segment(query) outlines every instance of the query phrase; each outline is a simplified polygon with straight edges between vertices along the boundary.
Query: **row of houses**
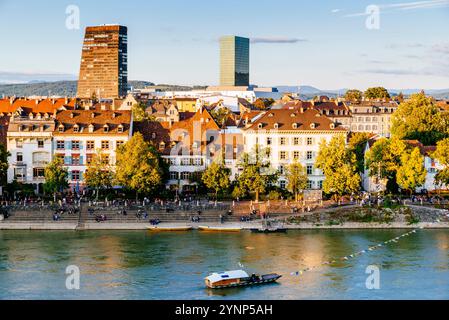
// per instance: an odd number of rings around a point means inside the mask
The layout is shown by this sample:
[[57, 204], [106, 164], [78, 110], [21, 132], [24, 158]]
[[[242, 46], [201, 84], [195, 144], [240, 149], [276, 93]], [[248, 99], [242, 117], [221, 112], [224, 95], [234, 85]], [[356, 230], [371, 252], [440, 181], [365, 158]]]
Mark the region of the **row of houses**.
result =
[[[218, 121], [212, 115], [212, 111], [227, 106], [218, 104], [195, 107], [195, 111], [181, 111], [177, 104], [163, 100], [151, 102], [128, 96], [119, 103], [108, 101], [95, 102], [76, 99], [0, 99], [0, 138], [10, 153], [8, 175], [8, 182], [17, 181], [35, 185], [36, 191], [41, 193], [44, 181], [44, 167], [55, 157], [60, 157], [68, 169], [70, 187], [75, 191], [85, 188], [84, 175], [97, 150], [102, 152], [104, 161], [114, 168], [117, 148], [128, 141], [138, 131], [157, 148], [169, 165], [169, 179], [166, 187], [183, 191], [195, 190], [196, 180], [212, 161], [220, 159], [231, 169], [233, 180], [240, 173], [239, 160], [243, 152], [251, 152], [256, 145], [267, 149], [272, 168], [280, 173], [278, 183], [280, 187], [287, 187], [286, 166], [294, 161], [300, 162], [306, 169], [309, 189], [321, 189], [324, 178], [323, 173], [314, 167], [321, 140], [328, 141], [337, 135], [346, 137], [353, 131], [371, 132], [378, 137], [386, 135], [373, 131], [374, 126], [389, 123], [389, 117], [395, 109], [394, 105], [374, 104], [367, 106], [362, 103], [352, 105], [331, 101], [290, 101], [267, 110], [255, 110], [246, 104], [237, 110], [230, 110], [226, 117]], [[153, 115], [152, 119], [133, 123], [132, 106], [137, 102], [149, 104], [145, 111]], [[370, 123], [370, 129], [359, 130], [359, 125], [348, 121], [354, 113], [365, 114], [359, 123]], [[364, 178], [364, 187], [371, 192], [377, 187], [372, 179]], [[430, 173], [438, 168], [438, 164], [426, 158], [426, 167]], [[425, 188], [432, 190], [433, 179], [430, 174]], [[419, 149], [429, 157], [428, 149], [424, 147]]]

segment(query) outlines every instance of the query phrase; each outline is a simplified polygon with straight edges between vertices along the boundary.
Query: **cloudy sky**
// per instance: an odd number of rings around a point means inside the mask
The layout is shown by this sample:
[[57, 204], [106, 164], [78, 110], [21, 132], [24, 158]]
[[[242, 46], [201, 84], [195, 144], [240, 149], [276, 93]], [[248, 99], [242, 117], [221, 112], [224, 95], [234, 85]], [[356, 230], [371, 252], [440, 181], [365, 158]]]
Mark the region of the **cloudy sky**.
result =
[[[84, 28], [89, 25], [106, 24], [122, 24], [128, 26], [129, 48], [129, 79], [176, 84], [217, 84], [219, 72], [219, 55], [218, 39], [221, 35], [234, 34], [251, 38], [250, 74], [252, 83], [260, 85], [311, 85], [322, 89], [357, 88], [363, 89], [369, 86], [380, 85], [390, 88], [449, 88], [449, 0], [408, 1], [344, 0], [339, 1], [273, 0], [229, 0], [225, 1], [185, 0], [144, 1], [134, 0], [123, 1], [45, 0], [38, 1], [0, 0], [0, 28], [2, 36], [0, 67], [0, 82], [19, 82], [36, 79], [77, 79]], [[66, 27], [68, 5], [77, 5], [80, 13], [80, 29], [70, 29]], [[377, 20], [376, 9], [380, 12]]]

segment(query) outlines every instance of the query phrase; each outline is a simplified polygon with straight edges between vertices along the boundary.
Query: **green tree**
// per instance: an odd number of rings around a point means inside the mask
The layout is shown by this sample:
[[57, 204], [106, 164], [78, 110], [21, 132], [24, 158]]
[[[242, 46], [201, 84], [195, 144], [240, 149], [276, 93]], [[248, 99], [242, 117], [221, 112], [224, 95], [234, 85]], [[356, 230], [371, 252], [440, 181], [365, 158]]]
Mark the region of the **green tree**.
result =
[[7, 181], [8, 160], [8, 157], [12, 155], [9, 153], [4, 145], [0, 144], [0, 185], [5, 186]]
[[402, 139], [417, 139], [425, 145], [435, 145], [436, 142], [448, 136], [449, 123], [444, 118], [438, 107], [434, 105], [432, 99], [428, 97], [427, 98], [423, 92], [412, 95], [408, 101], [401, 103], [396, 111], [392, 114], [392, 123], [391, 132], [393, 136]]
[[164, 170], [164, 166], [161, 164], [162, 160], [155, 148], [145, 141], [141, 133], [138, 132], [126, 143], [117, 150], [116, 175], [116, 182], [120, 185], [132, 190], [136, 191], [136, 200], [138, 197], [139, 193], [151, 193], [161, 186], [165, 175]]
[[298, 162], [296, 161], [291, 164], [287, 166], [285, 170], [286, 170], [285, 174], [287, 178], [287, 189], [295, 195], [295, 201], [299, 201], [298, 200], [299, 193], [307, 188], [308, 179], [305, 168]]
[[423, 185], [425, 181], [426, 177], [426, 171], [424, 165], [424, 158], [421, 154], [419, 148], [415, 147], [411, 152], [404, 152], [401, 157], [401, 164], [397, 171], [397, 182], [401, 189], [410, 191], [411, 195], [416, 189], [416, 188]]
[[438, 142], [435, 152], [431, 155], [439, 162], [439, 164], [444, 167], [438, 171], [435, 177], [435, 183], [440, 186], [446, 185], [444, 186], [449, 187], [449, 137]]
[[111, 187], [113, 183], [114, 175], [108, 161], [110, 159], [106, 155], [99, 150], [97, 150], [95, 155], [92, 160], [87, 166], [87, 170], [84, 174], [84, 177], [86, 185], [96, 190], [96, 198], [98, 201], [99, 194], [101, 189], [106, 189]]
[[216, 110], [215, 109], [210, 112], [210, 113], [212, 117], [219, 126], [223, 126], [231, 115], [231, 111], [227, 108], [223, 107]]
[[344, 136], [335, 136], [327, 143], [324, 139], [320, 144], [320, 148], [315, 165], [317, 168], [322, 170], [325, 177], [323, 184], [323, 191], [328, 194], [332, 194], [336, 200], [337, 199], [346, 194], [350, 194], [360, 190], [361, 178], [357, 171], [357, 161], [356, 156], [346, 145]]
[[383, 138], [375, 142], [367, 153], [365, 158], [366, 162], [366, 167], [369, 171], [370, 176], [377, 176], [381, 179], [387, 179], [387, 190], [393, 193], [397, 191], [396, 174], [401, 162], [401, 157], [407, 148], [407, 145], [402, 141], [396, 138], [389, 139]]
[[225, 167], [222, 163], [213, 162], [203, 173], [201, 179], [205, 185], [209, 189], [214, 190], [215, 194], [215, 199], [219, 198], [218, 197], [218, 193], [227, 189], [230, 185], [230, 176], [231, 172], [229, 168]]
[[133, 120], [139, 122], [145, 120], [146, 116], [145, 109], [146, 111], [146, 105], [143, 103], [140, 102], [135, 104], [132, 107]]
[[270, 150], [266, 148], [260, 148], [257, 144], [251, 153], [244, 153], [241, 158], [240, 165], [243, 169], [237, 180], [237, 184], [233, 193], [234, 196], [244, 196], [250, 193], [255, 193], [255, 201], [259, 202], [259, 195], [265, 192], [268, 185], [277, 180], [277, 174], [272, 171], [269, 160], [269, 154]]
[[357, 163], [357, 172], [361, 173], [364, 171], [365, 153], [366, 144], [369, 140], [370, 134], [365, 132], [354, 132], [351, 136], [348, 143], [350, 150], [356, 155]]
[[372, 88], [368, 88], [365, 92], [364, 95], [366, 99], [374, 100], [379, 99], [389, 99], [390, 97], [390, 95], [386, 89], [382, 87], [370, 87]]
[[351, 90], [347, 90], [344, 96], [344, 98], [348, 101], [361, 101], [363, 96], [363, 93], [360, 91], [356, 89], [349, 89]]
[[46, 167], [44, 173], [45, 177], [44, 190], [49, 193], [53, 193], [54, 197], [54, 201], [56, 201], [56, 193], [61, 192], [68, 187], [68, 170], [63, 165], [63, 161], [60, 157], [55, 157]]

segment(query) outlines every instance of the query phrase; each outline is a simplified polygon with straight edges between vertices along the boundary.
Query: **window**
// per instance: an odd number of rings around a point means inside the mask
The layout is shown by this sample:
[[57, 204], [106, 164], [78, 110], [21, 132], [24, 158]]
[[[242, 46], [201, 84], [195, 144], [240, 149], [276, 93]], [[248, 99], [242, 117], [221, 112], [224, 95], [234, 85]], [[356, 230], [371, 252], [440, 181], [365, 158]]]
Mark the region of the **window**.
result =
[[65, 149], [65, 142], [60, 140], [58, 140], [57, 143], [57, 149], [61, 150]]
[[312, 184], [313, 186], [312, 181], [308, 180], [307, 183], [307, 189], [312, 189]]
[[94, 154], [87, 154], [86, 157], [86, 162], [87, 164], [91, 164], [92, 160], [93, 160]]
[[102, 141], [101, 142], [101, 149], [109, 149], [109, 141], [104, 141], [106, 140]]
[[72, 155], [72, 165], [80, 165], [80, 155]]
[[286, 152], [284, 151], [280, 151], [280, 158], [281, 160], [285, 160], [286, 158]]
[[266, 139], [267, 143], [267, 145], [271, 145], [272, 143], [272, 138], [271, 137], [267, 137], [267, 141]]
[[23, 146], [23, 139], [17, 139], [16, 142], [16, 147], [18, 148], [22, 148]]
[[71, 172], [71, 180], [74, 181], [79, 181], [80, 179], [80, 172], [79, 170], [75, 170]]
[[43, 178], [45, 175], [45, 169], [43, 168], [33, 168], [33, 177], [36, 178]]
[[16, 156], [17, 163], [18, 162], [22, 162], [23, 160], [23, 154], [20, 152], [18, 152]]
[[80, 141], [72, 141], [72, 150], [79, 150], [80, 148]]
[[307, 151], [307, 155], [306, 158], [307, 160], [311, 160], [313, 157], [313, 152], [311, 151]]
[[286, 187], [286, 181], [285, 180], [281, 180], [280, 183], [280, 187], [281, 189], [285, 189]]
[[313, 165], [307, 165], [306, 169], [307, 167], [307, 175], [312, 175], [313, 173]]
[[299, 145], [300, 143], [300, 138], [298, 137], [294, 137], [293, 140], [293, 144], [295, 145]]
[[285, 137], [281, 137], [280, 140], [280, 145], [285, 145], [286, 143], [286, 138]]
[[73, 128], [74, 133], [78, 133], [79, 131], [79, 126], [77, 125], [76, 124]]
[[124, 130], [123, 125], [119, 125], [118, 127], [118, 131], [119, 133], [123, 133]]
[[170, 175], [170, 180], [178, 180], [178, 172], [171, 172], [169, 173]]
[[38, 139], [37, 142], [38, 148], [44, 148], [44, 140], [42, 139]]
[[106, 125], [104, 125], [103, 129], [104, 133], [107, 133], [109, 131], [109, 127]]
[[24, 180], [25, 176], [25, 168], [14, 168], [14, 174], [16, 179], [22, 181]]
[[307, 145], [312, 145], [313, 143], [313, 138], [309, 137], [307, 139]]
[[300, 152], [298, 151], [294, 151], [293, 154], [293, 158], [294, 160], [298, 160], [300, 157]]
[[61, 125], [58, 127], [58, 131], [62, 133], [63, 131], [64, 133], [64, 127], [65, 126]]
[[181, 178], [182, 180], [186, 180], [190, 179], [190, 173], [188, 172], [182, 172], [181, 174]]
[[102, 164], [106, 164], [106, 165], [110, 163], [110, 160], [109, 155], [105, 154], [107, 155], [103, 155], [102, 154], [101, 159]]
[[321, 180], [319, 181], [318, 182], [318, 188], [321, 189], [323, 188], [323, 181]]
[[86, 149], [89, 150], [93, 150], [95, 147], [95, 141], [87, 141], [86, 144]]
[[120, 140], [121, 141], [116, 141], [116, 147], [117, 149], [124, 144], [124, 141]]

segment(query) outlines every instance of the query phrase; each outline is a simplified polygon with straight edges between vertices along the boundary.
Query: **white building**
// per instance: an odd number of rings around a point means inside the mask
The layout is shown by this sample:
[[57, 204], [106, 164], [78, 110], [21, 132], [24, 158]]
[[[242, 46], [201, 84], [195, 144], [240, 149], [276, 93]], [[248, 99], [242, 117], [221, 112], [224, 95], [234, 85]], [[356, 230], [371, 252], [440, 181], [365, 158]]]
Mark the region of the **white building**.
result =
[[307, 174], [309, 178], [308, 185], [308, 189], [321, 189], [324, 176], [321, 170], [315, 168], [315, 162], [319, 149], [319, 145], [322, 140], [330, 141], [332, 137], [338, 135], [347, 136], [347, 130], [337, 125], [328, 118], [315, 109], [306, 109], [301, 108], [296, 110], [284, 109], [270, 110], [253, 120], [243, 131], [243, 142], [246, 152], [251, 152], [256, 144], [262, 148], [269, 148], [271, 167], [280, 171], [279, 186], [283, 188], [287, 186], [287, 182], [285, 174], [285, 168], [295, 160], [302, 164], [306, 169]]
[[36, 192], [42, 192], [42, 185], [44, 181], [44, 168], [52, 160], [52, 135], [54, 130], [55, 124], [54, 120], [47, 114], [43, 114], [37, 113], [35, 116], [32, 112], [27, 116], [22, 116], [15, 112], [10, 119], [7, 135], [7, 148], [11, 155], [8, 159], [9, 166], [7, 177], [8, 183], [16, 180], [21, 183], [32, 184], [36, 185]]

